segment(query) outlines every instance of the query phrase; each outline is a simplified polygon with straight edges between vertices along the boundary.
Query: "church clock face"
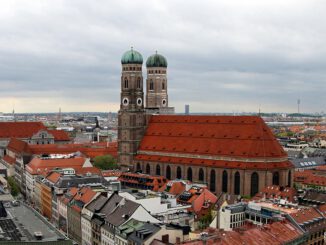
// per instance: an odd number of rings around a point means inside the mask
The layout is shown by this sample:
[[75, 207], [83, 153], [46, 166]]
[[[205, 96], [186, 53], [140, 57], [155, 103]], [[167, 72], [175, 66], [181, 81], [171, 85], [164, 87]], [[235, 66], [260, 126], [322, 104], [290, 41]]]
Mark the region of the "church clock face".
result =
[[142, 105], [142, 99], [141, 98], [137, 98], [137, 105], [140, 106]]
[[122, 103], [125, 107], [126, 106], [129, 104], [129, 99], [125, 97], [125, 98], [122, 99]]
[[166, 104], [166, 99], [163, 99], [162, 102], [162, 104], [165, 108]]

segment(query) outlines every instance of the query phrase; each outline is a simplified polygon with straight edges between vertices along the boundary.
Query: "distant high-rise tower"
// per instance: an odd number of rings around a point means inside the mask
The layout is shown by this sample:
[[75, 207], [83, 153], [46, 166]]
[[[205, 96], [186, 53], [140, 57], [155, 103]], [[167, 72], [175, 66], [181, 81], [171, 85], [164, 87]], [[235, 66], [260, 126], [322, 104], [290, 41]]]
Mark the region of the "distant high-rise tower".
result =
[[190, 111], [190, 106], [191, 105], [187, 104], [185, 106], [185, 115], [189, 115]]
[[299, 98], [297, 101], [297, 106], [298, 114], [300, 114], [300, 104], [301, 102]]
[[57, 120], [59, 122], [61, 122], [62, 118], [61, 107], [59, 109]]
[[132, 162], [133, 164], [133, 158], [137, 151], [140, 141], [143, 137], [145, 125], [145, 113], [143, 99], [144, 95], [143, 90], [143, 84], [142, 67], [143, 59], [141, 54], [132, 49], [123, 54], [121, 61], [122, 65], [120, 109], [118, 113], [118, 162], [123, 169], [133, 169]]

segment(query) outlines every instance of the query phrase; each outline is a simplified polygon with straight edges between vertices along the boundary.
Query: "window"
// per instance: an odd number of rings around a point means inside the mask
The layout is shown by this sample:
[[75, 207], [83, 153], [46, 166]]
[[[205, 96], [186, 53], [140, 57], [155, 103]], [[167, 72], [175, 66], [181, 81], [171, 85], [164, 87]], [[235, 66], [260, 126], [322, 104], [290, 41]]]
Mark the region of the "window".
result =
[[227, 192], [228, 190], [228, 175], [226, 171], [227, 170], [224, 170], [222, 176], [222, 192]]
[[157, 165], [156, 168], [156, 175], [161, 175], [161, 172], [160, 165]]
[[128, 79], [126, 77], [124, 80], [124, 88], [128, 88]]
[[150, 165], [148, 163], [146, 166], [146, 174], [150, 174]]
[[139, 76], [137, 79], [137, 89], [140, 89], [141, 87], [141, 79]]
[[166, 167], [166, 177], [167, 179], [171, 179], [171, 169], [169, 165]]
[[251, 176], [251, 196], [256, 196], [254, 195], [258, 193], [259, 183], [259, 177], [257, 173], [255, 171]]
[[275, 185], [279, 185], [279, 173], [278, 172], [274, 172], [273, 175], [272, 184]]
[[153, 80], [150, 80], [149, 88], [150, 86], [149, 90], [154, 90], [154, 85]]
[[177, 170], [177, 178], [180, 179], [182, 178], [182, 172], [180, 167], [178, 165]]
[[291, 169], [288, 173], [288, 187], [291, 187], [291, 181], [292, 183], [291, 178]]
[[210, 175], [210, 191], [215, 192], [216, 188], [216, 175], [215, 170], [211, 170]]
[[165, 80], [163, 80], [162, 85], [162, 90], [165, 90]]
[[190, 181], [192, 181], [192, 170], [190, 166], [187, 171], [187, 179]]
[[204, 172], [202, 168], [201, 169], [200, 167], [199, 172], [198, 180], [202, 182], [204, 181]]
[[240, 175], [238, 171], [235, 173], [234, 180], [234, 193], [235, 195], [239, 195], [240, 193]]

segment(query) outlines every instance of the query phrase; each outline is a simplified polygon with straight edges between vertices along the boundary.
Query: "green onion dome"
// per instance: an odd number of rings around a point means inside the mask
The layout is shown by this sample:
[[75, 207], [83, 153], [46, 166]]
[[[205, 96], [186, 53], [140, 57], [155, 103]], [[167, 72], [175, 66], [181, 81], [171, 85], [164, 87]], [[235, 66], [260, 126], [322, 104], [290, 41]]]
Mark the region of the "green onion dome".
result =
[[124, 64], [143, 64], [143, 59], [141, 54], [140, 53], [136, 51], [131, 48], [132, 49], [124, 53], [121, 59], [121, 63]]
[[167, 65], [167, 61], [165, 57], [163, 55], [157, 54], [157, 52], [153, 55], [152, 55], [147, 59], [146, 64], [147, 67], [165, 67], [166, 69]]

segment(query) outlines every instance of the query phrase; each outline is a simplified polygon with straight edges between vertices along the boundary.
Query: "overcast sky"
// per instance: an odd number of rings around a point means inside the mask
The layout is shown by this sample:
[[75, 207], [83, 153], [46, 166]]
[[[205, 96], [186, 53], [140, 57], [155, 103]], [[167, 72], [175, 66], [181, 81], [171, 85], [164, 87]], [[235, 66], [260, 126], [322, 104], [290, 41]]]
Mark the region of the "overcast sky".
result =
[[132, 46], [143, 55], [144, 60], [156, 50], [168, 59], [168, 76], [169, 104], [176, 107], [177, 112], [184, 112], [184, 104], [190, 104], [191, 112], [257, 112], [260, 105], [262, 112], [297, 112], [297, 98], [301, 99], [302, 112], [326, 112], [326, 0], [270, 0], [245, 1], [165, 0], [160, 1], [122, 0], [112, 1], [104, 0], [0, 0], [0, 112], [10, 112], [14, 106], [16, 112], [57, 112], [60, 106], [63, 112], [74, 111], [117, 111], [119, 107], [121, 59], [122, 54]]

